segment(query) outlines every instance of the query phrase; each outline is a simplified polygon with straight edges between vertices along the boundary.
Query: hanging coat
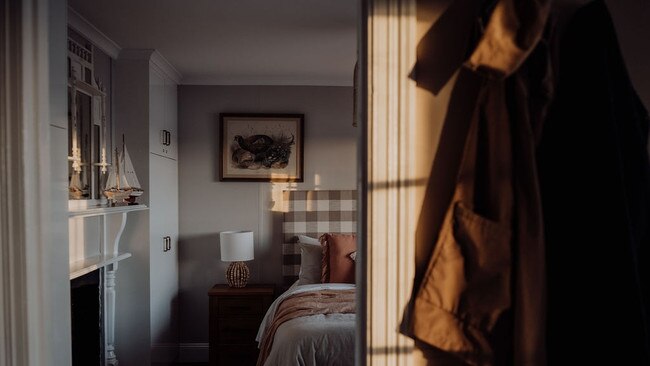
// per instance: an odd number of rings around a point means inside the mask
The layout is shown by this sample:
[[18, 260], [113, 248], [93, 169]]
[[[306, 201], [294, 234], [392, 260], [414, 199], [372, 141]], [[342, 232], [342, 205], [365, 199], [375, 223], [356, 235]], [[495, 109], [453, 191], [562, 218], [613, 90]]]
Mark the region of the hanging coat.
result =
[[482, 89], [468, 133], [454, 194], [421, 286], [415, 300], [412, 319], [413, 334], [416, 338], [444, 351], [455, 355], [472, 365], [493, 365], [495, 358], [495, 334], [499, 322], [502, 328], [509, 328], [510, 316], [506, 312], [511, 308], [512, 254], [511, 240], [512, 236], [513, 194], [512, 189], [512, 156], [509, 121], [505, 104], [505, 86], [503, 81], [487, 81]]
[[[618, 365], [631, 366], [650, 365], [649, 317], [650, 299], [650, 163], [648, 157], [648, 113], [635, 92], [620, 51], [613, 24], [604, 1], [594, 1], [577, 12], [563, 34], [559, 62], [560, 69], [557, 95], [549, 118], [545, 123], [538, 155], [546, 240], [548, 273], [548, 352], [550, 365]], [[576, 343], [587, 344], [588, 348], [578, 347]]]
[[[539, 193], [535, 160], [535, 149], [541, 122], [552, 95], [552, 77], [548, 48], [537, 47], [548, 13], [547, 1], [525, 3], [516, 9], [512, 1], [500, 1], [496, 7], [483, 37], [466, 66], [489, 76], [482, 88], [470, 126], [452, 200], [448, 209], [426, 272], [415, 299], [410, 320], [410, 335], [471, 365], [545, 365], [545, 301], [544, 246]], [[517, 71], [532, 52], [536, 60]], [[514, 26], [523, 19], [529, 20], [524, 27]]]

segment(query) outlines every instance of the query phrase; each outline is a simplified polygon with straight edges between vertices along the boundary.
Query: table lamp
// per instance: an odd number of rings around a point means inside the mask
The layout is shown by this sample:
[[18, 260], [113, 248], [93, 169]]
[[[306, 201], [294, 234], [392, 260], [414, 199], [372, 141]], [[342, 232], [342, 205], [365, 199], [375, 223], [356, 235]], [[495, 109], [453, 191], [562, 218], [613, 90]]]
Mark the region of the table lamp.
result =
[[254, 260], [253, 231], [225, 231], [220, 233], [220, 238], [221, 260], [225, 262], [231, 262], [226, 272], [226, 278], [230, 287], [240, 288], [245, 287], [250, 275], [249, 267], [242, 261]]

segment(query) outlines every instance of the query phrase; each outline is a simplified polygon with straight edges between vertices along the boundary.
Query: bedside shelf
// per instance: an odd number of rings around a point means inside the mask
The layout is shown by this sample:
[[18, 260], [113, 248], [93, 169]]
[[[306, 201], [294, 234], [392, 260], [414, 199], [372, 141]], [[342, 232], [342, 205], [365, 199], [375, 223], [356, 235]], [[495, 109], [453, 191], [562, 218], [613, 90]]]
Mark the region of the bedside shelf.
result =
[[149, 208], [143, 204], [138, 205], [124, 206], [117, 206], [113, 207], [107, 206], [101, 206], [91, 207], [80, 209], [73, 209], [68, 211], [69, 218], [76, 218], [98, 216], [113, 214], [146, 210]]
[[82, 276], [93, 271], [106, 266], [120, 261], [127, 258], [131, 257], [131, 253], [118, 253], [114, 255], [98, 255], [87, 258], [76, 262], [70, 263], [70, 280]]

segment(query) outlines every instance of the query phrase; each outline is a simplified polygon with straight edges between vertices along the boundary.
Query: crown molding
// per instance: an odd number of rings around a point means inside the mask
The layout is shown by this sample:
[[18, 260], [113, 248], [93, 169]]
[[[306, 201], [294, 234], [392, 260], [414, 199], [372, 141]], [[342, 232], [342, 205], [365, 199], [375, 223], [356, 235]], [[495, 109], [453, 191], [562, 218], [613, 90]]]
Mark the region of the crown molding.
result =
[[120, 52], [119, 59], [122, 60], [134, 60], [149, 61], [155, 68], [177, 84], [181, 83], [182, 75], [177, 70], [161, 53], [154, 49], [124, 49]]
[[119, 59], [124, 60], [133, 60], [150, 61], [151, 57], [155, 50], [153, 49], [122, 49], [119, 55]]
[[86, 19], [70, 7], [68, 7], [68, 26], [81, 34], [97, 47], [114, 59], [116, 59], [119, 55], [121, 50], [120, 46], [92, 24]]
[[181, 85], [207, 85], [252, 86], [338, 86], [353, 87], [353, 82], [352, 77], [348, 78], [312, 79], [307, 78], [275, 77], [245, 78], [212, 77], [183, 77]]

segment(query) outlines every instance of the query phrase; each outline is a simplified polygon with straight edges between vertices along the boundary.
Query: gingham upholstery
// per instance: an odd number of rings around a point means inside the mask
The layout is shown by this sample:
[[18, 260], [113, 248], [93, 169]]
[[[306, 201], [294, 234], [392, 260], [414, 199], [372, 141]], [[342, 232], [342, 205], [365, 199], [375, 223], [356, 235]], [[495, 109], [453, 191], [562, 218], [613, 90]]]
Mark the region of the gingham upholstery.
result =
[[357, 219], [357, 190], [320, 190], [318, 191], [283, 191], [283, 197], [285, 208], [283, 224], [283, 274], [285, 284], [292, 284], [298, 277], [300, 266], [300, 250], [297, 242], [299, 234], [317, 238], [326, 233], [336, 233], [349, 234], [356, 233]]

